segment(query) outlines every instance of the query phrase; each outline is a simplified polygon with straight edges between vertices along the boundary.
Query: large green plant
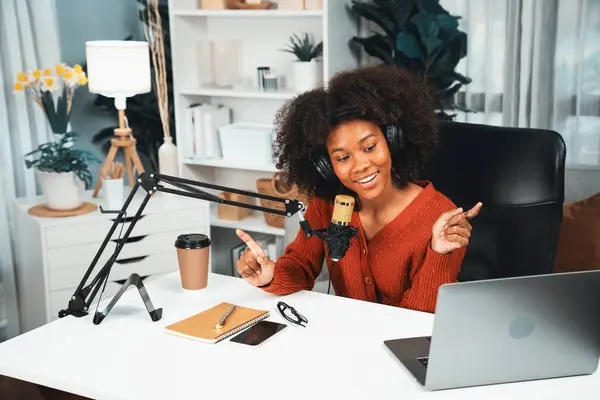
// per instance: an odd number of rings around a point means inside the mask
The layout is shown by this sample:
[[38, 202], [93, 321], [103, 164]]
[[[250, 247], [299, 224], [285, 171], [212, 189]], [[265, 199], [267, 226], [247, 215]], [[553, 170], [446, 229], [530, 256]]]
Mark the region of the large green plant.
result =
[[455, 115], [448, 114], [447, 111], [470, 111], [455, 102], [455, 96], [462, 86], [470, 83], [472, 79], [459, 73], [455, 69], [460, 60], [467, 55], [467, 35], [458, 29], [458, 21], [460, 17], [452, 15], [439, 4], [439, 0], [379, 0], [365, 1], [353, 0], [350, 8], [357, 15], [377, 25], [382, 32], [373, 32], [369, 37], [353, 37], [351, 43], [360, 45], [370, 56], [378, 58], [387, 64], [403, 67], [425, 78], [429, 86], [435, 103], [437, 116], [441, 119], [452, 119]]
[[40, 171], [60, 173], [63, 172], [74, 172], [85, 184], [87, 189], [91, 188], [92, 176], [89, 166], [91, 164], [99, 164], [101, 161], [90, 152], [82, 149], [78, 149], [74, 147], [74, 138], [78, 135], [74, 132], [66, 132], [68, 133], [58, 135], [60, 139], [39, 145], [38, 148], [24, 155], [24, 157], [33, 157], [33, 159], [25, 159], [25, 164], [27, 168], [34, 168]]

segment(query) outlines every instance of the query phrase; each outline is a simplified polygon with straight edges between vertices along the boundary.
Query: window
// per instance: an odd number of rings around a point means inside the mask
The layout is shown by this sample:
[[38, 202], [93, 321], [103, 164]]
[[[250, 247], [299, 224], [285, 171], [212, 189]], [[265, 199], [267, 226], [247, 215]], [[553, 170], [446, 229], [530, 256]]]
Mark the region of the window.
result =
[[475, 112], [460, 114], [456, 119], [461, 121], [499, 125], [547, 128], [555, 130], [562, 134], [567, 144], [567, 166], [573, 168], [600, 168], [600, 0], [440, 0], [441, 5], [452, 14], [461, 16], [460, 28], [468, 34], [468, 53], [456, 69], [474, 80], [459, 95], [458, 101]]

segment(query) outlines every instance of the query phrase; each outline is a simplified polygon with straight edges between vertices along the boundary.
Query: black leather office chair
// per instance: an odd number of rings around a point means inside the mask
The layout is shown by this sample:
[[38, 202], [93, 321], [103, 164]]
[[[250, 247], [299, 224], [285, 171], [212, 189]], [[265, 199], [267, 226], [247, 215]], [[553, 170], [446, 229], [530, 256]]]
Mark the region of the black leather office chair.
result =
[[473, 228], [472, 235], [459, 277], [460, 281], [542, 274], [552, 272], [557, 240], [561, 223], [564, 198], [564, 171], [566, 148], [562, 137], [556, 132], [546, 130], [500, 127], [454, 122], [443, 122], [440, 127], [441, 143], [436, 155], [431, 159], [423, 177], [433, 182], [434, 186], [457, 204], [467, 210], [481, 200], [484, 206], [480, 214], [471, 221]]

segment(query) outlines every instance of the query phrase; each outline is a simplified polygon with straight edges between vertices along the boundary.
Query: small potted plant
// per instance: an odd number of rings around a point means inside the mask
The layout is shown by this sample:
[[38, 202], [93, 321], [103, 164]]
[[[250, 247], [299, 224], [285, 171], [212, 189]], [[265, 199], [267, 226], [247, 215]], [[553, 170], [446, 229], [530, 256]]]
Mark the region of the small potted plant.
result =
[[301, 40], [296, 34], [291, 36], [287, 48], [282, 50], [296, 55], [296, 59], [293, 65], [293, 88], [299, 92], [310, 90], [317, 86], [322, 80], [322, 64], [319, 59], [322, 55], [323, 51], [323, 42], [315, 44], [306, 32]]
[[14, 88], [15, 93], [31, 92], [34, 102], [40, 106], [46, 117], [53, 134], [52, 140], [42, 144], [24, 156], [26, 167], [35, 169], [40, 180], [42, 191], [47, 207], [54, 210], [67, 210], [76, 208], [84, 204], [83, 191], [91, 186], [92, 177], [89, 167], [89, 163], [101, 163], [89, 151], [74, 148], [74, 139], [78, 134], [69, 130], [69, 123], [75, 89], [87, 83], [87, 78], [80, 65], [71, 67], [61, 64], [52, 69], [36, 70], [26, 73], [18, 73]]

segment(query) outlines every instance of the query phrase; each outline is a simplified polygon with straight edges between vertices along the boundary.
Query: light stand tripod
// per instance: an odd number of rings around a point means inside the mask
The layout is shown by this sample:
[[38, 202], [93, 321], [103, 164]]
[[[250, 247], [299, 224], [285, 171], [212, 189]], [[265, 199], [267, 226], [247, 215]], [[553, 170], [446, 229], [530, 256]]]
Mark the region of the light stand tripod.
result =
[[133, 172], [133, 164], [137, 170], [138, 174], [142, 174], [144, 170], [143, 166], [136, 149], [136, 140], [132, 135], [132, 131], [126, 123], [126, 119], [124, 110], [125, 106], [119, 108], [119, 104], [124, 105], [124, 101], [114, 101], [118, 108], [119, 120], [119, 128], [114, 129], [115, 138], [111, 138], [111, 146], [104, 164], [101, 170], [101, 176], [98, 180], [93, 193], [93, 198], [97, 197], [99, 191], [102, 185], [102, 181], [106, 178], [109, 170], [119, 149], [122, 148], [123, 150], [130, 185], [133, 189], [135, 182], [135, 178]]

